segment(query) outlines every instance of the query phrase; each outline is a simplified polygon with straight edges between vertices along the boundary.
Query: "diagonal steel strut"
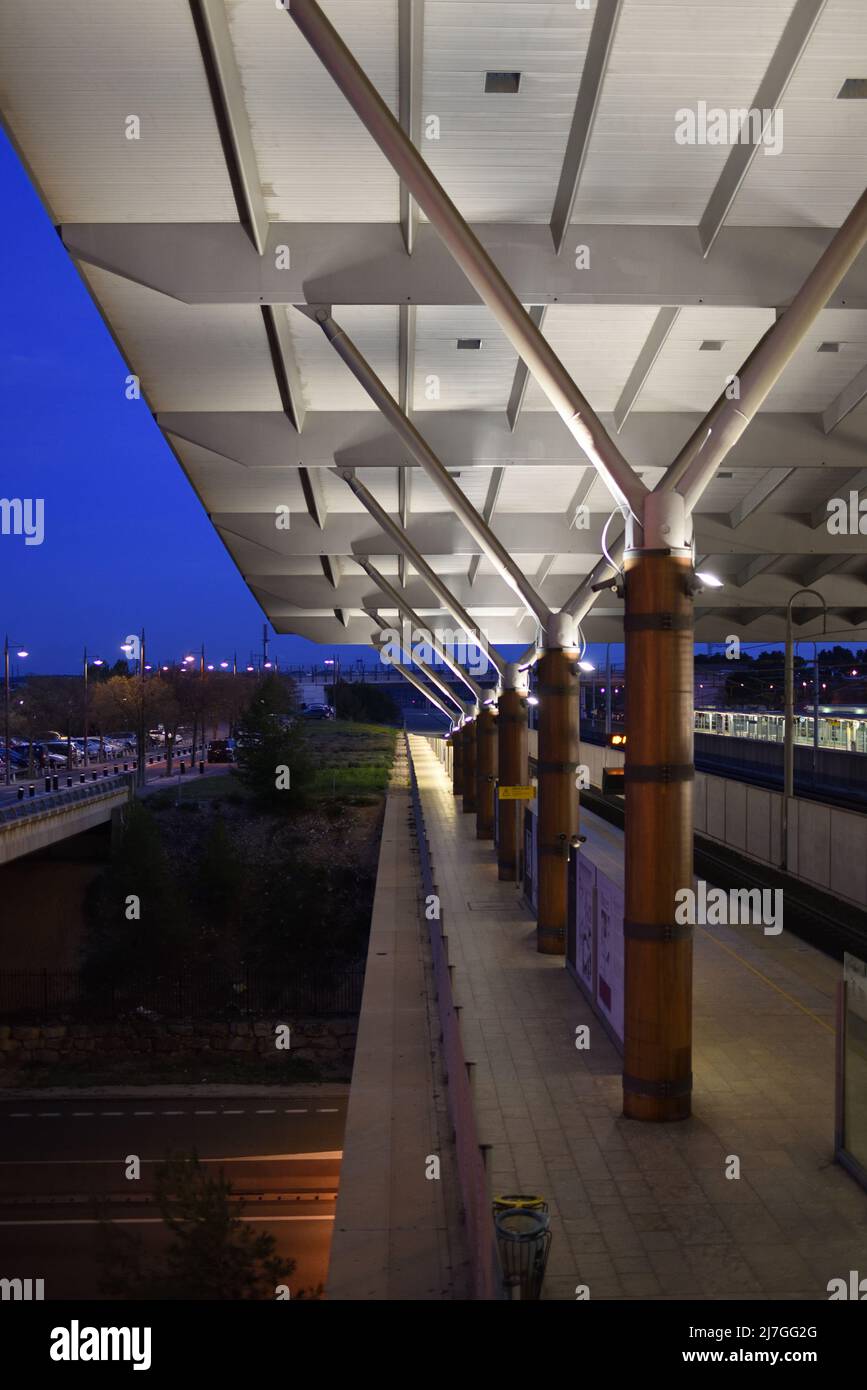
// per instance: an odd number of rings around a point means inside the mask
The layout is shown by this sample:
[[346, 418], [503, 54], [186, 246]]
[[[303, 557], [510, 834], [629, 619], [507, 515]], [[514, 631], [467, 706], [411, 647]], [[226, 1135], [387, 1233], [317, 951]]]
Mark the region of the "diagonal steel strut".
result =
[[369, 490], [357, 477], [354, 469], [341, 469], [336, 470], [382, 530], [393, 539], [452, 617], [473, 637], [498, 674], [502, 676], [505, 666], [504, 660], [491, 646], [482, 630], [412, 543], [405, 530], [384, 509]]
[[629, 507], [640, 519], [643, 499], [649, 491], [627, 462], [533, 320], [377, 92], [315, 0], [284, 0], [284, 7], [443, 240], [471, 284], [492, 313], [585, 454], [603, 478], [619, 505]]
[[331, 344], [404, 443], [414, 458], [448, 500], [452, 509], [508, 586], [519, 596], [529, 611], [541, 624], [546, 624], [551, 615], [549, 609], [507, 550], [477, 511], [373, 369], [356, 345], [336, 322], [326, 306], [296, 306], [296, 308], [320, 327]]

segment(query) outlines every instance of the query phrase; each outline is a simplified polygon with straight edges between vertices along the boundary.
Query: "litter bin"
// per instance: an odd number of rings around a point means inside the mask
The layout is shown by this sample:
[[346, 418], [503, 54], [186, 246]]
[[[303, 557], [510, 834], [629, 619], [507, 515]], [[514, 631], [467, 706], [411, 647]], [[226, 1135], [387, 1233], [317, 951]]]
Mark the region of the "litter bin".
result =
[[[518, 1204], [495, 1208], [495, 1226], [504, 1282], [512, 1297], [521, 1300], [536, 1300], [540, 1298], [552, 1236], [549, 1227], [550, 1220], [547, 1210], [536, 1209], [531, 1205]], [[547, 1205], [540, 1202], [541, 1208]]]

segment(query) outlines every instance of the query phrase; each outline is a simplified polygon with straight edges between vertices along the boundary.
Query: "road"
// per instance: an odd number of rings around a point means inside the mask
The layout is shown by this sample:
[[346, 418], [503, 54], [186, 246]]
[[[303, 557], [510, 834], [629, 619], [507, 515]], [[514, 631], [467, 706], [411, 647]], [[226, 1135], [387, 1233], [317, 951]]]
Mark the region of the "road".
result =
[[[274, 1234], [279, 1253], [298, 1262], [289, 1282], [293, 1292], [325, 1282], [339, 1176], [347, 1098], [344, 1092], [312, 1098], [309, 1092], [299, 1095], [120, 1099], [3, 1099], [0, 1103], [0, 1277], [44, 1278], [46, 1299], [98, 1298], [100, 1227], [94, 1200], [99, 1199], [107, 1219], [140, 1235], [150, 1253], [163, 1249], [168, 1239], [153, 1199], [153, 1168], [169, 1153], [196, 1151], [202, 1161], [223, 1169], [244, 1206], [244, 1218]], [[131, 1181], [126, 1174], [130, 1154], [141, 1159], [141, 1178]]]

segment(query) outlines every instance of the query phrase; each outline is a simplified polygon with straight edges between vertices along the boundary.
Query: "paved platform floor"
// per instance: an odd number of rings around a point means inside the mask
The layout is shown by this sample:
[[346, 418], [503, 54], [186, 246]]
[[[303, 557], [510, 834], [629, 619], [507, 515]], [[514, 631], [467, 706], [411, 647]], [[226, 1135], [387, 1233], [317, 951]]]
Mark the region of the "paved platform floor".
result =
[[[591, 1298], [827, 1299], [827, 1282], [854, 1269], [867, 1276], [867, 1194], [832, 1160], [834, 1112], [834, 992], [842, 967], [790, 935], [765, 936], [754, 927], [695, 929], [694, 1116], [686, 1122], [658, 1126], [627, 1120], [621, 1114], [620, 1057], [560, 960], [536, 953], [534, 923], [513, 885], [498, 882], [492, 843], [475, 840], [475, 816], [464, 815], [441, 765], [424, 737], [411, 741], [462, 1018], [466, 1056], [476, 1062], [475, 1090], [481, 1139], [491, 1145], [491, 1190], [539, 1192], [551, 1205], [553, 1240], [543, 1298], [574, 1300], [578, 1284], [588, 1284]], [[622, 833], [584, 812], [581, 831], [614, 853]], [[575, 1028], [590, 1024], [591, 1048], [575, 1050]], [[740, 1158], [741, 1178], [724, 1177], [728, 1155]]]

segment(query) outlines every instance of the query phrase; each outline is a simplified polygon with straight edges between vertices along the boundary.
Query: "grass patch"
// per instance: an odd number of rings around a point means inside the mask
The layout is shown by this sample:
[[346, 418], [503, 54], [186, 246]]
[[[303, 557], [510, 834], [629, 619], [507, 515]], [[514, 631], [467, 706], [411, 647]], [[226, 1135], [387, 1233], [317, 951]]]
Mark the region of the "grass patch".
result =
[[309, 790], [313, 796], [334, 798], [365, 797], [352, 804], [368, 804], [367, 795], [375, 798], [384, 795], [394, 757], [396, 730], [387, 726], [364, 724], [336, 720], [317, 725], [310, 733], [309, 746], [316, 768]]

